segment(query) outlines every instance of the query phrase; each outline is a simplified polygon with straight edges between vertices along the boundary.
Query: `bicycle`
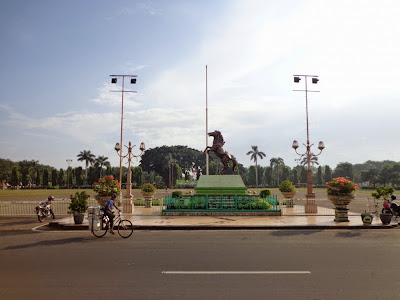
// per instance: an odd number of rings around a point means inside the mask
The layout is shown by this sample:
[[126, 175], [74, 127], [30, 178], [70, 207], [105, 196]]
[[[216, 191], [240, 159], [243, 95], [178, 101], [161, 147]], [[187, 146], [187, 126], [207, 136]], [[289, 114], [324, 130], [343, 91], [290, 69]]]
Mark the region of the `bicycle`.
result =
[[[121, 219], [121, 213], [119, 210], [118, 215], [114, 220], [114, 224], [113, 227], [117, 226], [117, 230], [119, 235], [123, 238], [127, 238], [131, 236], [133, 232], [133, 225], [130, 220], [125, 219]], [[106, 224], [110, 222], [108, 216], [104, 215], [100, 216], [100, 221], [99, 228], [94, 228], [97, 227], [94, 223], [94, 218], [92, 218], [91, 231], [93, 235], [99, 238], [104, 236], [107, 232], [109, 230], [109, 226]]]

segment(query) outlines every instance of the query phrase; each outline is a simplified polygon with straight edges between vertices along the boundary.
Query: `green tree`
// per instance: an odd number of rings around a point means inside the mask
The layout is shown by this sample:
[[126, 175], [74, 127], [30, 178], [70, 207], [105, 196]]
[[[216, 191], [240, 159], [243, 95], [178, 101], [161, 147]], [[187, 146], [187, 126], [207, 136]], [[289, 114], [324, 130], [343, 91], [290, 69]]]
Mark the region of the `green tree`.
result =
[[307, 169], [303, 166], [301, 166], [300, 175], [300, 182], [304, 184], [307, 183]]
[[79, 187], [84, 185], [84, 178], [82, 172], [83, 174], [83, 170], [82, 167], [78, 167], [74, 169], [75, 184]]
[[135, 167], [133, 167], [132, 174], [133, 182], [135, 182], [137, 187], [139, 187], [143, 185], [144, 181], [143, 171], [141, 167], [139, 166]]
[[94, 165], [97, 169], [98, 167], [100, 171], [100, 175], [99, 178], [101, 178], [103, 177], [102, 172], [103, 174], [103, 167], [110, 167], [110, 162], [108, 161], [108, 157], [102, 156], [98, 156], [95, 160]]
[[57, 186], [58, 181], [56, 180], [58, 180], [57, 171], [56, 169], [52, 169], [51, 178], [52, 176], [51, 183], [52, 181], [52, 186]]
[[299, 181], [299, 176], [297, 168], [293, 168], [291, 181], [292, 181], [294, 185], [298, 185]]
[[10, 184], [13, 186], [18, 186], [21, 178], [21, 174], [20, 174], [18, 165], [17, 164], [12, 167], [12, 171]]
[[199, 167], [203, 170], [205, 170], [205, 156], [203, 152], [184, 146], [163, 146], [146, 150], [142, 156], [140, 166], [142, 167], [143, 171], [149, 174], [153, 171], [158, 175], [163, 176], [164, 182], [169, 183], [169, 168], [168, 163], [169, 157], [177, 162], [183, 171], [190, 170], [193, 168], [196, 169]]
[[256, 186], [256, 174], [255, 167], [256, 166], [252, 165], [249, 167], [248, 178], [248, 185], [251, 186]]
[[15, 163], [8, 159], [1, 159], [0, 157], [0, 180], [6, 180], [6, 182], [10, 182], [11, 180], [12, 169]]
[[258, 188], [258, 162], [257, 164], [258, 156], [261, 160], [262, 159], [266, 156], [264, 152], [258, 150], [258, 146], [251, 146], [252, 150], [247, 153], [246, 155], [251, 155], [250, 158], [252, 160], [255, 162], [255, 169], [256, 185]]
[[374, 168], [372, 168], [368, 170], [364, 170], [360, 172], [361, 180], [363, 182], [368, 182], [373, 184], [377, 181], [377, 177], [379, 174], [379, 173], [378, 169]]
[[92, 165], [93, 165], [95, 161], [95, 155], [90, 152], [92, 151], [88, 150], [83, 150], [77, 155], [78, 159], [78, 161], [84, 161], [85, 163], [85, 178], [87, 181], [88, 175], [87, 171], [89, 164]]
[[271, 158], [270, 160], [270, 164], [271, 168], [273, 168], [276, 178], [276, 186], [279, 186], [280, 181], [279, 179], [279, 175], [282, 171], [282, 167], [285, 166], [284, 161], [282, 158], [278, 157], [279, 158]]
[[[311, 166], [318, 165], [319, 165], [318, 158], [318, 157], [314, 155], [310, 155], [310, 162]], [[308, 156], [303, 156], [302, 160], [301, 158], [300, 164], [304, 166], [308, 164], [307, 157]]]
[[332, 175], [332, 171], [330, 167], [327, 165], [326, 164], [324, 171], [324, 181], [327, 182], [331, 181], [333, 179]]
[[290, 172], [290, 168], [287, 166], [282, 166], [282, 181], [289, 180]]
[[49, 171], [46, 167], [43, 171], [43, 185], [44, 187], [48, 187], [49, 183]]
[[350, 179], [351, 180], [353, 180], [354, 176], [353, 171], [353, 167], [351, 163], [345, 162], [344, 163], [340, 163], [338, 164], [333, 172], [333, 176], [336, 177], [346, 177]]
[[316, 184], [318, 185], [322, 185], [323, 183], [322, 168], [323, 167], [319, 166], [317, 171], [316, 180]]
[[65, 186], [66, 180], [65, 182], [65, 177], [64, 170], [61, 168], [58, 173], [58, 182], [59, 186]]

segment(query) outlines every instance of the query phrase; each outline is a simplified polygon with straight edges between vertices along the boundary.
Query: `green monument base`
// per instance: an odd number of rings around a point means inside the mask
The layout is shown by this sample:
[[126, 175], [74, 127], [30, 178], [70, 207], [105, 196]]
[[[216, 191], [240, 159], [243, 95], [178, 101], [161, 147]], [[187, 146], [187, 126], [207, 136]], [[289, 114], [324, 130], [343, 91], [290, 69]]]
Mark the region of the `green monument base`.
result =
[[198, 182], [197, 186], [195, 189], [195, 194], [198, 195], [247, 195], [247, 188], [244, 183], [240, 175], [201, 175]]

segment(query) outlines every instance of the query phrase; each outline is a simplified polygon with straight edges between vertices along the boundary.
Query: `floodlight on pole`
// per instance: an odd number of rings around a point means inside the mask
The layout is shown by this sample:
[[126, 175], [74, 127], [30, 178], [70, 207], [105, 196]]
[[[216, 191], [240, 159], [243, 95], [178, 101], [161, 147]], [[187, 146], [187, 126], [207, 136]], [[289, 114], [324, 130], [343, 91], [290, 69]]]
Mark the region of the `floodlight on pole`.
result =
[[[136, 84], [136, 81], [137, 75], [110, 75], [112, 84], [116, 84], [118, 82], [117, 78], [122, 78], [122, 89], [120, 90], [110, 90], [110, 92], [117, 92], [121, 93], [121, 118], [120, 139], [120, 145], [123, 145], [123, 129], [124, 107], [124, 93], [127, 92], [136, 93], [136, 91], [129, 90], [125, 90], [125, 79], [126, 77], [131, 79], [131, 84]], [[122, 149], [121, 147], [120, 159], [119, 180], [120, 184], [122, 188]], [[122, 191], [121, 189], [119, 201], [122, 201]]]
[[308, 90], [307, 85], [307, 81], [308, 77], [312, 77], [312, 83], [317, 84], [319, 80], [317, 75], [294, 75], [294, 82], [297, 83], [301, 80], [301, 77], [304, 77], [305, 85], [305, 90], [293, 90], [296, 91], [305, 91], [306, 99], [306, 119], [307, 135], [307, 139], [306, 144], [302, 144], [306, 147], [306, 151], [303, 153], [298, 153], [297, 150], [299, 147], [298, 141], [294, 140], [292, 144], [292, 147], [295, 151], [301, 158], [305, 156], [307, 161], [307, 191], [306, 198], [307, 200], [305, 209], [306, 213], [317, 213], [317, 207], [315, 203], [315, 193], [313, 193], [312, 173], [311, 166], [311, 158], [320, 155], [325, 147], [324, 143], [321, 140], [318, 145], [319, 153], [315, 154], [311, 152], [311, 148], [314, 144], [310, 144], [309, 131], [308, 101], [308, 92], [320, 92], [318, 91], [314, 91]]

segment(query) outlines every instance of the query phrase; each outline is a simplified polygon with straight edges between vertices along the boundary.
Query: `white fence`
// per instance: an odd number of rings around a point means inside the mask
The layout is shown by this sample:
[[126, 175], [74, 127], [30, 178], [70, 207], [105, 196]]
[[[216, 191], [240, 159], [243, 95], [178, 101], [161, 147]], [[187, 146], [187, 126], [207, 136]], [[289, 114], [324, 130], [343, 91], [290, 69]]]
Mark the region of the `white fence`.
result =
[[[314, 200], [317, 207], [317, 213], [306, 213], [305, 210], [306, 199], [293, 199], [293, 205], [287, 205], [285, 199], [279, 199], [279, 207], [282, 211], [282, 215], [290, 216], [291, 215], [299, 216], [300, 215], [313, 215], [328, 216], [335, 215], [334, 206], [328, 199], [316, 199]], [[362, 199], [358, 198], [353, 200], [348, 206], [349, 209], [348, 214], [351, 215], [359, 215], [365, 211], [373, 213], [379, 211], [383, 206], [383, 201], [377, 201], [371, 198], [366, 198]]]
[[[0, 201], [0, 215], [6, 216], [19, 215], [35, 215], [35, 207], [39, 205], [39, 202], [25, 201]], [[134, 214], [139, 215], [157, 215], [161, 214], [163, 207], [163, 199], [162, 198], [158, 199], [154, 199], [152, 208], [144, 208], [144, 199], [135, 199]], [[52, 201], [52, 209], [56, 216], [68, 215], [68, 207], [71, 199], [56, 199]], [[88, 206], [99, 206], [98, 202], [94, 199], [88, 199]], [[159, 205], [153, 205], [155, 204], [161, 204]]]
[[[35, 215], [35, 207], [40, 203], [29, 201], [0, 201], [0, 215]], [[359, 215], [365, 211], [374, 212], [379, 212], [383, 205], [383, 201], [377, 201], [368, 197], [364, 199], [354, 199], [349, 205], [349, 215]], [[160, 215], [164, 207], [163, 198], [157, 198], [153, 199], [153, 204], [152, 208], [145, 208], [144, 199], [139, 199], [135, 198], [134, 202], [135, 204], [133, 214], [138, 215]], [[293, 215], [297, 216], [306, 215], [305, 208], [306, 199], [293, 199], [293, 206], [286, 205], [285, 199], [279, 199], [279, 207], [284, 215], [288, 216]], [[316, 215], [329, 216], [334, 215], [334, 205], [327, 199], [314, 199], [317, 206], [317, 212], [310, 215]], [[56, 216], [67, 215], [68, 213], [68, 206], [70, 202], [70, 199], [55, 199], [52, 203], [52, 208]], [[88, 199], [88, 206], [100, 206], [95, 199]]]

